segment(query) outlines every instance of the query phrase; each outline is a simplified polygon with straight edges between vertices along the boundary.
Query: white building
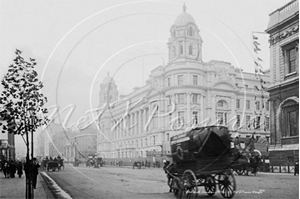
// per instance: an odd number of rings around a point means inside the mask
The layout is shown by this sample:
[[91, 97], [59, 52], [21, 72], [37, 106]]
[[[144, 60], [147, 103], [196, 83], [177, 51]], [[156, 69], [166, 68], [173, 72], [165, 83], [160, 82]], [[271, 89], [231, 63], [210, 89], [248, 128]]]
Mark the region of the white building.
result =
[[[102, 114], [98, 121], [100, 129], [97, 139], [97, 153], [106, 158], [125, 158], [146, 157], [148, 151], [170, 153], [169, 144], [170, 137], [180, 133], [193, 126], [202, 125], [227, 125], [232, 132], [238, 132], [243, 138], [255, 132], [257, 136], [269, 136], [269, 106], [267, 101], [269, 97], [268, 92], [261, 92], [256, 89], [261, 82], [251, 73], [246, 73], [227, 62], [214, 60], [206, 63], [202, 61], [202, 39], [197, 24], [191, 15], [186, 12], [185, 5], [183, 11], [176, 19], [170, 30], [170, 38], [167, 44], [169, 52], [169, 60], [167, 66], [159, 66], [152, 71], [145, 86], [139, 88], [135, 88], [133, 92], [126, 96], [119, 97], [117, 86], [112, 78], [108, 76], [102, 81], [99, 94], [101, 110]], [[269, 80], [269, 70], [262, 76], [268, 84]], [[256, 121], [253, 126], [254, 118]]]

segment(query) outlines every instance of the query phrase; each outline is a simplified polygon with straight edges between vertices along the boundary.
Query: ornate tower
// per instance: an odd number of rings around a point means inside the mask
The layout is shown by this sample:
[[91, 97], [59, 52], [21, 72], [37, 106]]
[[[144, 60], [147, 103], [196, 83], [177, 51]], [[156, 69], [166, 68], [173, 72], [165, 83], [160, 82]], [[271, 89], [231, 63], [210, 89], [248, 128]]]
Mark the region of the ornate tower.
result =
[[109, 76], [109, 74], [108, 72], [107, 77], [106, 76], [100, 85], [99, 98], [99, 105], [100, 107], [104, 105], [105, 103], [109, 103], [108, 104], [118, 100], [118, 92], [117, 87], [112, 77]]
[[202, 63], [202, 44], [203, 42], [199, 32], [198, 26], [196, 24], [194, 18], [190, 14], [186, 13], [186, 7], [184, 3], [183, 8], [183, 12], [176, 19], [170, 30], [171, 36], [168, 43], [169, 51], [169, 62], [188, 60], [201, 61]]

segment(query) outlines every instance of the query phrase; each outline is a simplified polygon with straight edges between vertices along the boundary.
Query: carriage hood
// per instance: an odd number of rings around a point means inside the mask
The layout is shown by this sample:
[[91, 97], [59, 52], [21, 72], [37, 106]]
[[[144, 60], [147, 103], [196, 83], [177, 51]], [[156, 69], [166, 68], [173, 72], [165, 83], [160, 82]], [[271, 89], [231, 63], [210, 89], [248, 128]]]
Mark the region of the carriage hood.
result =
[[227, 156], [230, 152], [230, 137], [229, 132], [227, 127], [213, 126], [209, 126], [205, 127], [201, 127], [193, 129], [185, 133], [175, 136], [171, 138], [171, 150], [173, 161], [177, 162], [192, 161], [196, 159], [210, 157], [210, 158], [223, 156]]

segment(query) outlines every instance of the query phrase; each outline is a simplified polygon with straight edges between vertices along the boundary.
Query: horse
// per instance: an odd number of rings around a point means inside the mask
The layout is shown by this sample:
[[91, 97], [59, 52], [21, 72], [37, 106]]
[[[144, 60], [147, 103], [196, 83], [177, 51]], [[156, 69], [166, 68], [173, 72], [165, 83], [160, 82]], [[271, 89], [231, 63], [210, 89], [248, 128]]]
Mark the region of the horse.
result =
[[62, 167], [64, 170], [64, 159], [58, 159], [59, 167], [59, 171]]
[[[255, 175], [257, 174], [259, 165], [261, 161], [261, 159], [259, 155], [255, 154], [251, 154], [251, 156], [249, 158], [249, 166], [248, 168], [253, 171], [251, 172]], [[249, 170], [247, 169], [246, 175], [248, 175]]]
[[174, 164], [173, 164], [169, 161], [165, 161], [163, 166], [163, 170], [165, 171], [167, 179], [168, 179], [168, 182], [167, 183], [169, 187], [170, 187], [169, 192], [172, 192], [173, 190], [172, 186], [172, 182], [174, 178], [175, 177], [171, 174], [173, 174], [175, 170]]
[[181, 198], [183, 194], [184, 186], [182, 182], [178, 176], [177, 175], [177, 169], [176, 163], [170, 163], [170, 161], [165, 161], [164, 164], [163, 169], [167, 175], [166, 174], [168, 181], [167, 183], [170, 189], [169, 188], [169, 192], [173, 192], [176, 198]]

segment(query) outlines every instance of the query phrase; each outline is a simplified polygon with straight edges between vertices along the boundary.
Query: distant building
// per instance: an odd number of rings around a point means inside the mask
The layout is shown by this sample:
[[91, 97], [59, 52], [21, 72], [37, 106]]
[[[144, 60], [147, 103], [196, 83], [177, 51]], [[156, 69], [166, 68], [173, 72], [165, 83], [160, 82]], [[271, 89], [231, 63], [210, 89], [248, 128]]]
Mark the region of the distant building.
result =
[[35, 145], [36, 149], [35, 149], [37, 154], [35, 155], [38, 156], [44, 157], [48, 156], [48, 158], [51, 154], [50, 153], [50, 149], [52, 145], [52, 139], [53, 135], [57, 133], [62, 131], [63, 128], [61, 124], [55, 123], [51, 123], [46, 127], [48, 128], [43, 129], [38, 135], [37, 139], [37, 143]]
[[62, 129], [54, 134], [52, 137], [52, 141], [53, 142], [49, 143], [49, 154], [51, 157], [55, 157], [59, 156], [62, 158], [67, 159], [66, 155], [68, 155], [64, 152], [66, 152], [66, 147], [68, 143], [74, 142], [74, 137], [78, 135], [78, 133], [69, 128], [64, 128], [66, 129]]
[[270, 52], [271, 60], [270, 64], [271, 76], [271, 81], [268, 90], [270, 94], [271, 134], [271, 145], [269, 149], [270, 153], [270, 163], [274, 171], [289, 171], [288, 165], [293, 165], [299, 158], [299, 0], [294, 0], [271, 13], [270, 18], [266, 32], [270, 35]]
[[95, 156], [97, 152], [96, 148], [97, 144], [97, 129], [93, 128], [94, 127], [90, 127], [79, 131], [79, 135], [74, 136], [74, 142], [73, 146], [75, 146], [74, 150], [75, 156], [78, 159], [82, 161], [85, 161], [88, 157], [89, 156]]
[[[269, 135], [269, 94], [256, 89], [262, 84], [256, 77], [254, 73], [246, 73], [227, 62], [213, 60], [205, 63], [202, 58], [202, 47], [203, 41], [198, 27], [193, 17], [187, 13], [184, 5], [183, 12], [175, 20], [170, 29], [170, 36], [168, 44], [169, 58], [167, 65], [159, 66], [152, 71], [144, 87], [134, 88], [133, 92], [125, 96], [119, 96], [117, 88], [113, 78], [108, 75], [100, 85], [99, 98], [100, 116], [98, 122], [100, 128], [97, 139], [97, 153], [106, 158], [149, 158], [153, 156], [164, 154], [170, 154], [170, 138], [187, 130], [192, 127], [207, 125], [219, 125], [228, 126], [232, 134], [238, 133], [244, 138], [256, 132], [256, 136], [268, 139]], [[262, 77], [268, 87], [269, 83], [269, 69]]]
[[15, 134], [3, 133], [2, 132], [2, 126], [4, 125], [1, 125], [0, 128], [0, 159], [2, 160], [6, 159], [7, 160], [14, 159], [16, 158], [15, 149]]

